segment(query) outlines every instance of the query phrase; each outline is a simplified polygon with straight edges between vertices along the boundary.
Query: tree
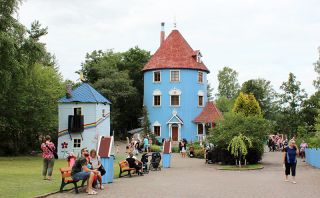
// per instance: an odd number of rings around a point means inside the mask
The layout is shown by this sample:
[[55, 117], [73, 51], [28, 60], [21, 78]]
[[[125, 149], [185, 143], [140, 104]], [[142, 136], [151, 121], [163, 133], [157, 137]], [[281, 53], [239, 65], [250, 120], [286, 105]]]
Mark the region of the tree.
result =
[[223, 96], [220, 97], [215, 101], [218, 108], [222, 113], [230, 112], [231, 111], [235, 101], [233, 100], [235, 99], [228, 99], [227, 97]]
[[299, 113], [301, 109], [301, 106], [303, 102], [307, 96], [305, 92], [301, 87], [301, 82], [296, 80], [296, 76], [292, 73], [289, 73], [289, 76], [288, 81], [282, 83], [281, 87], [279, 88], [284, 92], [279, 94], [279, 95], [281, 107], [281, 112], [282, 116], [281, 117], [278, 121], [278, 129], [284, 133], [290, 136], [296, 135], [297, 128], [301, 125], [302, 121], [301, 117]]
[[150, 59], [150, 53], [137, 47], [134, 47], [125, 52], [114, 52], [111, 50], [104, 51], [98, 50], [87, 54], [81, 70], [89, 83], [93, 84], [92, 85], [112, 102], [111, 115], [112, 129], [118, 133], [115, 133], [124, 136], [128, 130], [139, 127], [138, 118], [142, 116], [142, 111], [141, 110], [143, 99], [143, 75], [141, 71], [144, 64]]
[[64, 91], [62, 80], [57, 67], [55, 59], [45, 48], [45, 44], [40, 42], [40, 38], [47, 34], [47, 28], [42, 28], [38, 21], [33, 22], [30, 29], [23, 26], [18, 20], [13, 17], [17, 11], [21, 1], [15, 0], [3, 0], [0, 3], [0, 72], [1, 79], [0, 86], [0, 138], [2, 140], [0, 146], [0, 154], [22, 154], [30, 151], [39, 149], [40, 137], [45, 134], [52, 135], [55, 141], [57, 126], [57, 101]]
[[150, 130], [151, 132], [150, 128], [150, 124], [149, 115], [146, 107], [144, 105], [143, 110], [143, 121], [142, 123], [143, 131], [145, 135], [149, 134]]
[[315, 123], [317, 115], [318, 115], [318, 109], [320, 109], [320, 99], [319, 101], [320, 95], [320, 91], [318, 91], [312, 95], [301, 104], [301, 109], [300, 113], [302, 118], [303, 123], [309, 127], [313, 127]]
[[250, 94], [250, 93], [254, 95], [254, 96], [258, 102], [261, 109], [263, 115], [266, 119], [270, 119], [274, 117], [274, 113], [276, 112], [276, 106], [274, 102], [275, 96], [275, 92], [271, 85], [271, 82], [264, 79], [253, 79], [247, 81], [242, 84], [241, 90], [243, 93]]
[[218, 86], [218, 94], [217, 94], [219, 97], [224, 96], [230, 99], [236, 96], [237, 95], [240, 88], [237, 77], [238, 77], [238, 73], [234, 70], [228, 67], [224, 67], [223, 69], [219, 71], [218, 76], [219, 85]]
[[316, 80], [313, 81], [313, 84], [318, 91], [320, 91], [320, 47], [318, 48], [319, 54], [319, 58], [316, 62], [315, 64], [314, 62], [314, 69], [315, 71], [318, 75], [316, 79]]
[[[252, 147], [252, 143], [251, 139], [245, 136], [241, 133], [237, 136], [233, 137], [228, 146], [228, 149], [235, 158], [238, 158], [239, 166], [240, 168], [241, 166], [241, 162], [244, 157], [245, 160], [245, 158], [248, 153], [248, 149]], [[245, 164], [246, 166], [246, 161]]]
[[213, 88], [212, 88], [210, 83], [208, 81], [207, 84], [207, 95], [208, 101], [212, 101], [213, 99]]
[[254, 115], [260, 116], [261, 114], [261, 109], [258, 103], [253, 94], [245, 94], [242, 92], [241, 91], [235, 102], [234, 106], [232, 110], [235, 113], [242, 113], [247, 116], [256, 116]]

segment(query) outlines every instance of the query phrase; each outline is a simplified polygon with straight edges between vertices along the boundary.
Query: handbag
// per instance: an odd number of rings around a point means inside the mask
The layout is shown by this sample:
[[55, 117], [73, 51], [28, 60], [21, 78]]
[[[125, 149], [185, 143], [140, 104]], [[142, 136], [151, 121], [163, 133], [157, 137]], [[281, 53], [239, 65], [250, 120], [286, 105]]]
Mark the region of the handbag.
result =
[[52, 148], [48, 147], [47, 143], [46, 146], [50, 152], [51, 151], [53, 154], [55, 159], [58, 159], [58, 156], [56, 151], [55, 150], [51, 150], [51, 149]]
[[99, 168], [98, 167], [98, 171], [101, 173], [101, 177], [102, 176], [106, 174], [106, 171], [102, 164], [101, 164]]

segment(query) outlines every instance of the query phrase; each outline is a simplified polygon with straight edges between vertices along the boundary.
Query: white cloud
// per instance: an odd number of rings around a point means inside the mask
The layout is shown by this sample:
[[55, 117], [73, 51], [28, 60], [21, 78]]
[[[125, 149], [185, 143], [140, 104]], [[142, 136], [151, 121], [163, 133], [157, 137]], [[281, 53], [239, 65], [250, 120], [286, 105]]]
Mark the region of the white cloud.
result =
[[260, 77], [270, 80], [276, 89], [286, 80], [289, 72], [293, 72], [302, 83], [303, 87], [311, 94], [314, 90], [311, 82], [315, 77], [312, 64], [317, 58], [317, 48], [320, 44], [320, 17], [318, 13], [320, 2], [316, 0], [303, 1], [297, 0], [268, 0], [263, 1], [247, 0], [206, 0], [196, 1], [168, 0], [158, 1], [138, 0], [134, 1], [126, 0], [119, 1], [115, 0], [95, 0], [90, 1], [84, 0], [71, 0], [67, 1], [61, 0], [30, 0], [23, 3], [20, 11], [19, 18], [25, 25], [29, 26], [33, 20], [38, 20], [45, 26], [49, 26], [49, 33], [44, 40], [47, 44], [48, 50], [56, 55], [59, 62], [61, 72], [65, 78], [74, 80], [79, 78], [74, 72], [80, 69], [86, 53], [96, 49], [108, 49], [112, 48], [118, 51], [126, 50], [136, 45], [153, 53], [159, 45], [159, 38], [160, 22], [165, 20], [167, 33], [171, 30], [174, 16], [176, 16], [178, 28], [193, 48], [201, 50], [204, 56], [204, 60], [211, 71], [210, 77], [213, 87], [217, 88], [216, 73], [224, 66], [229, 66], [239, 71], [239, 79], [241, 83], [248, 79]]

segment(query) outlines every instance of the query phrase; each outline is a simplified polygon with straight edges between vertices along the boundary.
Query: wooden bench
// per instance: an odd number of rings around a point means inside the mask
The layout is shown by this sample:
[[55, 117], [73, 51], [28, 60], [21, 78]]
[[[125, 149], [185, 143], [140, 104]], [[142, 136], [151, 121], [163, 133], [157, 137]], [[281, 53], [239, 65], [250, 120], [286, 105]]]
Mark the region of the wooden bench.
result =
[[135, 168], [131, 168], [129, 167], [129, 163], [125, 160], [121, 161], [120, 160], [119, 165], [120, 169], [119, 178], [122, 177], [123, 177], [123, 175], [122, 174], [126, 172], [128, 173], [125, 175], [124, 176], [128, 176], [131, 177], [132, 175], [131, 176], [131, 171], [135, 171]]
[[[75, 192], [78, 193], [78, 189], [77, 182], [80, 180], [73, 180], [71, 176], [71, 173], [72, 167], [66, 167], [64, 168], [60, 168], [60, 170], [62, 178], [60, 190], [60, 192], [63, 192], [63, 188], [68, 184], [74, 184]], [[81, 188], [82, 187], [83, 187], [86, 180], [82, 180]]]

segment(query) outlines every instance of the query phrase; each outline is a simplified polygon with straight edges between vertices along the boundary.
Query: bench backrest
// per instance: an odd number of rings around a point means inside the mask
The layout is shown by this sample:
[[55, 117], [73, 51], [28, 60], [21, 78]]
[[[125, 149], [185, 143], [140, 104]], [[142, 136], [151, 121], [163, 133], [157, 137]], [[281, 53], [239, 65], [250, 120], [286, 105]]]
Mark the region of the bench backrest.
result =
[[129, 167], [129, 165], [128, 161], [124, 160], [123, 160], [119, 162], [120, 169], [122, 169], [128, 167]]
[[63, 179], [64, 178], [71, 177], [71, 173], [72, 167], [67, 167], [63, 168], [60, 168], [60, 171]]

